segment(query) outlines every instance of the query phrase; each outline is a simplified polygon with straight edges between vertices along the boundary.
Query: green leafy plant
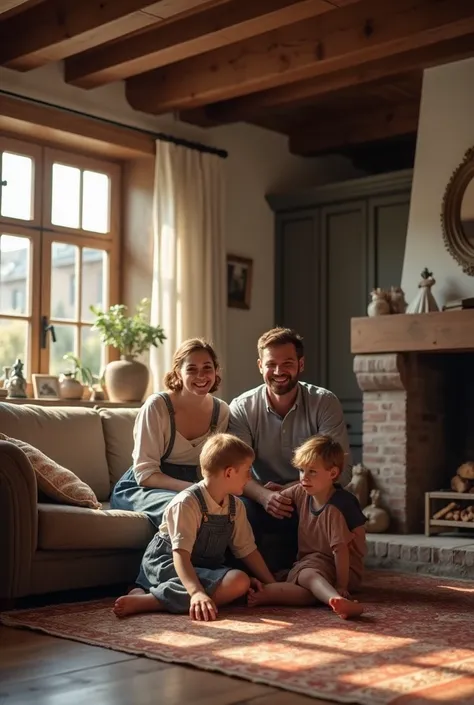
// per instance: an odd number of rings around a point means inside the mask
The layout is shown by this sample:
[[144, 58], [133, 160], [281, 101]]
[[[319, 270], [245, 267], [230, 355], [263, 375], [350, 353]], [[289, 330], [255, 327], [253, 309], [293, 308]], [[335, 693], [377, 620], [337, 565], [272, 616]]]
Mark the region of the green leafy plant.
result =
[[72, 376], [75, 380], [79, 376], [81, 383], [86, 386], [91, 386], [94, 382], [95, 377], [92, 373], [89, 367], [83, 366], [81, 360], [71, 352], [67, 352], [63, 357], [63, 359], [73, 364], [73, 370], [65, 373], [67, 375]]
[[145, 298], [137, 305], [135, 315], [127, 315], [128, 308], [123, 304], [111, 306], [106, 312], [94, 306], [89, 307], [96, 317], [92, 330], [99, 331], [102, 343], [116, 348], [122, 355], [133, 358], [140, 354], [149, 350], [151, 346], [158, 347], [166, 338], [162, 326], [152, 326], [149, 322], [149, 316], [150, 300]]

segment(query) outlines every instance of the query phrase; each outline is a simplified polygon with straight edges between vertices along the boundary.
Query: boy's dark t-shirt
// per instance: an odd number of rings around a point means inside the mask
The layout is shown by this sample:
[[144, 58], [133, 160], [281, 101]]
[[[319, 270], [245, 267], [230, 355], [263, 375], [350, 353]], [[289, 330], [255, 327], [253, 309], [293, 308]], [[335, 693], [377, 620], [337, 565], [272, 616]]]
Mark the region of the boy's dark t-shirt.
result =
[[288, 578], [296, 581], [298, 573], [304, 568], [313, 568], [325, 576], [329, 582], [334, 583], [335, 577], [335, 564], [333, 550], [338, 544], [344, 543], [349, 547], [350, 569], [353, 583], [361, 581], [366, 547], [364, 524], [366, 520], [357, 499], [353, 494], [336, 484], [334, 493], [322, 509], [316, 510], [312, 499], [305, 491], [302, 486], [298, 484], [284, 490], [280, 493], [292, 499], [299, 514], [298, 539], [298, 552], [297, 561]]

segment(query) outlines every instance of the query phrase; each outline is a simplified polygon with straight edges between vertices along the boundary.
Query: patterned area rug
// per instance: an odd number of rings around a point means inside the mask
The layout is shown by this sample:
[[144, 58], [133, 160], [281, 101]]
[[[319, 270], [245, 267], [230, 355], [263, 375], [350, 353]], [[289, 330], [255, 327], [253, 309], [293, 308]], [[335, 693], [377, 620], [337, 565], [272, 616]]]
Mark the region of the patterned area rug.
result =
[[359, 600], [366, 603], [366, 614], [358, 621], [344, 622], [324, 607], [309, 609], [272, 608], [248, 609], [244, 607], [221, 609], [219, 621], [211, 623], [191, 622], [188, 617], [160, 614], [135, 616], [119, 621], [111, 611], [112, 599], [3, 613], [0, 618], [5, 625], [33, 629], [57, 636], [170, 662], [185, 664], [333, 701], [366, 705], [413, 705], [430, 704], [474, 705], [474, 585], [445, 579], [375, 572], [369, 574], [365, 591]]

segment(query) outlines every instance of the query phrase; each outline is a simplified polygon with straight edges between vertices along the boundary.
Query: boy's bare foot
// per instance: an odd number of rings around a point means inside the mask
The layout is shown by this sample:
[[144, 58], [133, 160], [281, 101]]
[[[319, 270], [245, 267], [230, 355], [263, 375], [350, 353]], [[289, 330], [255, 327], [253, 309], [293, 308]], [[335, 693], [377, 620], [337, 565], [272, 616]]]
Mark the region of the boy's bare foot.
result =
[[268, 591], [265, 586], [262, 590], [258, 591], [250, 588], [247, 594], [247, 603], [249, 607], [255, 607], [261, 605], [272, 604], [271, 595], [271, 591]]
[[329, 600], [329, 605], [335, 613], [343, 619], [360, 616], [364, 610], [362, 605], [356, 601], [349, 600], [342, 597], [334, 597]]
[[145, 590], [141, 589], [143, 588], [135, 587], [128, 592], [128, 595], [143, 594], [145, 594]]
[[162, 611], [162, 604], [151, 594], [145, 594], [143, 591], [142, 594], [130, 594], [117, 599], [114, 605], [113, 611], [117, 617], [122, 618], [134, 614], [158, 611]]

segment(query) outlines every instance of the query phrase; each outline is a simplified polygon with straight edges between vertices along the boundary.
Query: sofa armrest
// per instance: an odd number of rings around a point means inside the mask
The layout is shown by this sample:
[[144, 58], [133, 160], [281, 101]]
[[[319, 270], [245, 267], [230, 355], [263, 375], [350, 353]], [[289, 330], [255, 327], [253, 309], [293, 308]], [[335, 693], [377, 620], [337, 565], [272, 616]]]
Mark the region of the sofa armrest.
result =
[[37, 497], [37, 486], [35, 473], [27, 457], [23, 451], [8, 441], [0, 441], [0, 558], [1, 562], [0, 579], [0, 598], [15, 598], [27, 594], [29, 589], [32, 559], [37, 547], [38, 512]]

